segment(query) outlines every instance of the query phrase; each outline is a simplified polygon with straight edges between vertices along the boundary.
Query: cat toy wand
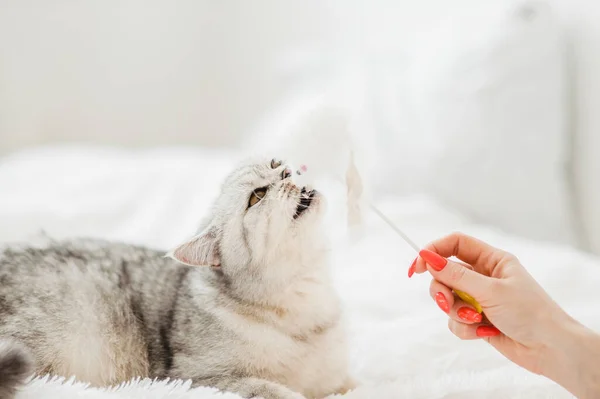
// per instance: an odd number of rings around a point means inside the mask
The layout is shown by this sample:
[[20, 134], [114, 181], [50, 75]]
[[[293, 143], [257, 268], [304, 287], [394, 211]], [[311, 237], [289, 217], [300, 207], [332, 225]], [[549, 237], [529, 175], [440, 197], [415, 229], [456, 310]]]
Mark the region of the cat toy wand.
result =
[[[383, 213], [374, 205], [371, 203], [369, 203], [371, 210], [394, 231], [398, 235], [411, 247], [419, 254], [421, 248], [415, 243], [396, 225]], [[454, 291], [458, 297], [475, 308], [478, 313], [483, 313], [483, 310], [481, 306], [473, 297], [466, 293], [462, 291], [454, 289]], [[307, 172], [307, 166], [302, 164], [296, 172], [297, 176]], [[465, 267], [469, 267], [466, 264]]]
[[[401, 230], [388, 218], [376, 207], [372, 204], [369, 204], [371, 209], [408, 244], [410, 246], [418, 253], [420, 252], [420, 248]], [[473, 297], [466, 293], [462, 291], [454, 289], [453, 291], [459, 296], [462, 300], [471, 305], [475, 308], [477, 312], [481, 314], [483, 310], [481, 306]]]

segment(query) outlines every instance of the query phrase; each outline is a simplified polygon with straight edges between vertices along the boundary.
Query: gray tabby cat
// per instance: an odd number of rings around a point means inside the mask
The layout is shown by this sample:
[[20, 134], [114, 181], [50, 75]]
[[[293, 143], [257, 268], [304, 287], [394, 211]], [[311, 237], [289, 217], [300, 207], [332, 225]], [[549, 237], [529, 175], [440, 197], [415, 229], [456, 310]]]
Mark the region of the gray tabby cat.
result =
[[[7, 248], [0, 256], [0, 337], [9, 338], [26, 346], [34, 358], [35, 373], [72, 376], [99, 386], [112, 385], [140, 376], [192, 379], [195, 385], [211, 386], [249, 398], [286, 399], [321, 398], [333, 393], [342, 393], [354, 387], [347, 369], [347, 351], [338, 297], [332, 287], [328, 271], [328, 249], [321, 224], [325, 198], [318, 192], [297, 187], [292, 181], [290, 170], [280, 161], [242, 164], [228, 176], [208, 218], [204, 222], [199, 234], [171, 251], [166, 257], [159, 251], [130, 245], [91, 240], [56, 242], [41, 247]], [[6, 346], [0, 353], [0, 398], [9, 398], [28, 369], [28, 354], [16, 346]]]

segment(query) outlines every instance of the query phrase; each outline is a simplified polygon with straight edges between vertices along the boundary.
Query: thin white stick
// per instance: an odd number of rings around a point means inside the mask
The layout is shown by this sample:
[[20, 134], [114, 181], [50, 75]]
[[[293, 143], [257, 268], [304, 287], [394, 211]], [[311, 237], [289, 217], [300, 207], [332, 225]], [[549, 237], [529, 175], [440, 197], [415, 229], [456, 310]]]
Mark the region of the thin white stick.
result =
[[405, 233], [401, 230], [386, 216], [376, 207], [372, 204], [369, 204], [372, 210], [385, 222], [408, 244], [419, 254], [420, 247], [415, 244]]
[[[370, 208], [390, 227], [409, 245], [418, 253], [420, 252], [420, 247], [413, 242], [402, 230], [398, 227], [384, 214], [377, 207], [371, 203], [369, 203]], [[337, 175], [337, 180], [343, 184], [346, 184], [344, 179], [338, 176]]]

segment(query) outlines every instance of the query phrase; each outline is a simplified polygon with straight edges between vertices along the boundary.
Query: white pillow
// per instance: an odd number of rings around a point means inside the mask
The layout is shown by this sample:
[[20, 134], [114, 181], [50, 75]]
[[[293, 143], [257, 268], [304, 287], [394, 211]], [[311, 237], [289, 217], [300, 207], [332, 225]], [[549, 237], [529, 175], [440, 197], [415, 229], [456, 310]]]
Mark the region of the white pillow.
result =
[[600, 111], [600, 34], [598, 22], [600, 18], [600, 8], [598, 2], [583, 0], [576, 1], [568, 0], [554, 2], [565, 21], [569, 30], [570, 50], [571, 79], [574, 86], [572, 93], [573, 126], [574, 130], [573, 149], [574, 157], [572, 161], [576, 182], [577, 203], [582, 225], [587, 234], [586, 248], [600, 255], [600, 156]]
[[573, 218], [569, 186], [566, 121], [566, 81], [561, 31], [549, 8], [543, 3], [516, 2], [508, 4], [489, 4], [485, 3], [459, 16], [454, 15], [431, 32], [415, 54], [402, 96], [408, 99], [411, 120], [404, 123], [412, 128], [412, 135], [397, 134], [388, 158], [402, 188], [407, 191], [422, 190], [480, 221], [493, 224], [510, 232], [533, 238], [574, 244], [579, 241]]

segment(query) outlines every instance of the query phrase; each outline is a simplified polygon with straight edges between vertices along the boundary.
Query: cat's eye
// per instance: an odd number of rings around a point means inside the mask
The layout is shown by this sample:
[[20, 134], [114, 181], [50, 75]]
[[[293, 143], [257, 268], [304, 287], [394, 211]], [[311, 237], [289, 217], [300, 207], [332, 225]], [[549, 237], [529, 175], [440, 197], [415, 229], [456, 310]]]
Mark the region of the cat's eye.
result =
[[248, 208], [249, 208], [255, 205], [259, 202], [265, 197], [267, 192], [267, 188], [265, 186], [264, 188], [260, 188], [253, 191], [250, 196], [248, 204]]
[[282, 162], [274, 158], [271, 161], [271, 168], [274, 169], [275, 169], [281, 166], [282, 164]]

